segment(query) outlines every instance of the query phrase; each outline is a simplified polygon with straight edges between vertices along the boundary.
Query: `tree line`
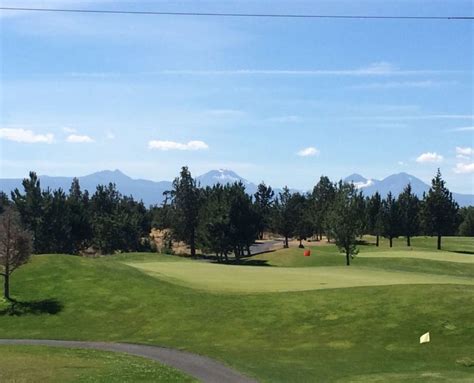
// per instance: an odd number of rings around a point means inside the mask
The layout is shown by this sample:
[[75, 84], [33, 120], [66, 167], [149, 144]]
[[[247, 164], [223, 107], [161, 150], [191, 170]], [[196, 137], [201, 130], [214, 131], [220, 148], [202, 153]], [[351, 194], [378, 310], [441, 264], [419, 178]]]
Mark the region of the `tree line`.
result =
[[117, 250], [124, 251], [134, 251], [145, 250], [149, 248], [147, 240], [151, 227], [151, 213], [142, 202], [136, 201], [131, 197], [121, 195], [114, 184], [104, 185], [98, 185], [94, 193], [90, 196], [88, 190], [82, 191], [78, 179], [73, 180], [68, 193], [60, 188], [56, 190], [42, 190], [40, 182], [35, 172], [30, 172], [29, 177], [22, 181], [23, 191], [16, 189], [11, 193], [11, 199], [4, 193], [0, 193], [0, 213], [8, 207], [15, 209], [19, 215], [22, 226], [31, 234], [33, 253], [56, 253], [77, 254], [82, 250], [92, 247], [103, 253], [112, 253]]
[[461, 211], [446, 186], [439, 170], [433, 179], [430, 190], [420, 200], [413, 192], [409, 183], [397, 198], [390, 193], [384, 198], [378, 193], [366, 198], [353, 184], [332, 182], [323, 175], [310, 193], [292, 192], [286, 187], [277, 195], [271, 187], [261, 183], [253, 196], [246, 193], [244, 184], [239, 183], [200, 188], [187, 167], [183, 167], [179, 176], [173, 181], [173, 189], [167, 193], [164, 205], [153, 208], [154, 222], [158, 228], [170, 230], [174, 239], [186, 243], [191, 250], [191, 255], [195, 257], [197, 248], [206, 253], [215, 253], [218, 261], [227, 260], [230, 253], [238, 260], [250, 251], [250, 245], [267, 231], [282, 235], [286, 248], [290, 238], [298, 238], [301, 247], [303, 240], [314, 237], [321, 240], [324, 234], [328, 240], [332, 239], [346, 256], [347, 265], [356, 253], [357, 239], [365, 234], [373, 234], [378, 247], [380, 236], [387, 237], [391, 248], [394, 238], [405, 236], [409, 247], [411, 238], [419, 234], [437, 236], [437, 248], [441, 249], [441, 236], [458, 234], [474, 235], [472, 207]]
[[286, 187], [278, 193], [263, 183], [259, 184], [255, 195], [249, 195], [241, 183], [201, 187], [185, 166], [173, 182], [171, 190], [165, 192], [165, 202], [160, 206], [145, 207], [142, 202], [120, 194], [114, 184], [98, 185], [93, 195], [81, 190], [78, 179], [74, 179], [68, 192], [61, 190], [42, 190], [38, 176], [32, 171], [22, 184], [23, 190], [14, 189], [10, 197], [0, 192], [0, 213], [9, 205], [18, 212], [22, 226], [31, 234], [33, 252], [38, 253], [76, 253], [91, 247], [105, 254], [117, 251], [138, 251], [150, 249], [149, 233], [152, 227], [169, 230], [172, 240], [188, 244], [192, 257], [198, 252], [215, 254], [219, 261], [227, 261], [230, 254], [237, 260], [250, 253], [250, 246], [266, 232], [271, 232], [283, 237], [285, 247], [292, 237], [301, 242], [307, 238], [333, 240], [347, 256], [347, 264], [356, 252], [356, 240], [364, 234], [374, 235], [377, 247], [381, 236], [387, 238], [391, 246], [394, 238], [404, 236], [409, 247], [411, 237], [418, 235], [438, 236], [438, 248], [441, 248], [441, 236], [458, 234], [470, 236], [474, 235], [474, 207], [459, 209], [438, 171], [429, 190], [420, 200], [413, 192], [409, 184], [396, 199], [390, 192], [384, 199], [378, 192], [367, 198], [351, 184], [333, 182], [323, 175], [310, 193], [292, 192]]

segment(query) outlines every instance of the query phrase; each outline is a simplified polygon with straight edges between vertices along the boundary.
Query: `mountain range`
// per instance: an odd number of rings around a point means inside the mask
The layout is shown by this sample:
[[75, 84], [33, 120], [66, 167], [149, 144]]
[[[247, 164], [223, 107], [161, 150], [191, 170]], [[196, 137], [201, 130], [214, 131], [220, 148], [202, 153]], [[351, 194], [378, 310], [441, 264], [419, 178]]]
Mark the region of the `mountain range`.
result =
[[[125, 195], [131, 195], [136, 199], [141, 200], [147, 205], [158, 204], [163, 201], [163, 192], [172, 188], [172, 181], [161, 181], [157, 182], [143, 179], [134, 179], [126, 175], [119, 170], [112, 171], [104, 170], [78, 178], [82, 189], [94, 192], [97, 185], [102, 184], [115, 183], [119, 191]], [[406, 173], [399, 173], [388, 176], [382, 180], [368, 179], [358, 174], [352, 174], [343, 180], [347, 182], [351, 182], [366, 195], [369, 196], [378, 191], [384, 198], [390, 190], [396, 197], [407, 184], [411, 183], [413, 192], [420, 197], [431, 187], [419, 179]], [[224, 184], [228, 183], [241, 182], [245, 185], [247, 191], [252, 195], [257, 189], [257, 185], [241, 177], [231, 170], [220, 169], [210, 171], [196, 178], [202, 187], [211, 186], [218, 183]], [[69, 190], [73, 177], [53, 177], [44, 175], [39, 177], [42, 188]], [[0, 179], [0, 190], [8, 194], [16, 188], [22, 190], [22, 179], [6, 179]], [[460, 206], [474, 205], [474, 195], [453, 193], [453, 196]], [[281, 190], [275, 189], [277, 193]]]

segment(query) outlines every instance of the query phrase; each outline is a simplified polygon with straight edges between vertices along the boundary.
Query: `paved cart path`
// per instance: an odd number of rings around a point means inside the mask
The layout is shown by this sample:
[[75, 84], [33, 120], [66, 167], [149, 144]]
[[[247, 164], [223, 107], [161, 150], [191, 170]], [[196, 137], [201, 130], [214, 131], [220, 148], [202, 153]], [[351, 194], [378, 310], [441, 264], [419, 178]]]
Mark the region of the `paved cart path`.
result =
[[82, 341], [50, 340], [18, 339], [0, 339], [0, 345], [40, 345], [57, 347], [76, 348], [82, 348], [125, 353], [143, 357], [154, 360], [175, 368], [196, 378], [203, 382], [216, 383], [256, 383], [256, 381], [245, 376], [221, 363], [210, 358], [187, 352], [162, 347], [132, 344]]

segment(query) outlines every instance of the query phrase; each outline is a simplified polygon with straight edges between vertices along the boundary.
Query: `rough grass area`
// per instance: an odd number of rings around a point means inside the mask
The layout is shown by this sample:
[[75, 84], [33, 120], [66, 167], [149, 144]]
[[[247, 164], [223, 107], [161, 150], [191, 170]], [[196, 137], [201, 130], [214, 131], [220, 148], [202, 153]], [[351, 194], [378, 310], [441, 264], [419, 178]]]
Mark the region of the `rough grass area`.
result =
[[223, 265], [204, 262], [142, 262], [128, 264], [158, 278], [188, 287], [216, 292], [272, 292], [295, 291], [372, 286], [407, 284], [459, 284], [474, 285], [474, 278], [455, 277], [447, 275], [385, 270], [369, 268], [340, 266], [329, 266], [305, 268], [284, 267], [234, 266]]
[[164, 365], [142, 358], [116, 353], [91, 350], [69, 349], [40, 346], [0, 346], [0, 383], [21, 383], [54, 382], [60, 383], [73, 382], [115, 383], [130, 382], [196, 382], [192, 378]]

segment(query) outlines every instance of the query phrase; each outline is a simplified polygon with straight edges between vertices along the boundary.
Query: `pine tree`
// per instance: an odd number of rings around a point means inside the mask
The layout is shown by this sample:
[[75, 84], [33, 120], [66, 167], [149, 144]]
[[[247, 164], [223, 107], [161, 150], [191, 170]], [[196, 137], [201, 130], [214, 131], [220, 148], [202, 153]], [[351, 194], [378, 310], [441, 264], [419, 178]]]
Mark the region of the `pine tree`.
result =
[[254, 194], [256, 211], [258, 215], [258, 233], [259, 239], [263, 239], [263, 235], [265, 230], [269, 229], [270, 221], [271, 209], [273, 205], [274, 201], [274, 192], [270, 186], [266, 186], [263, 182], [258, 185], [257, 192]]
[[173, 182], [173, 190], [171, 191], [172, 205], [174, 212], [173, 216], [172, 229], [174, 238], [179, 241], [183, 241], [190, 246], [191, 257], [195, 257], [196, 253], [196, 230], [199, 223], [200, 197], [200, 191], [195, 180], [192, 177], [187, 167], [183, 167], [179, 176]]
[[393, 196], [391, 192], [389, 192], [386, 199], [383, 202], [383, 214], [382, 218], [383, 224], [383, 236], [389, 239], [390, 247], [394, 246], [393, 245], [393, 238], [400, 236], [400, 212], [398, 204], [396, 200]]
[[382, 216], [383, 212], [382, 200], [380, 195], [377, 191], [372, 197], [368, 198], [367, 205], [367, 230], [369, 234], [376, 236], [376, 246], [379, 247], [379, 238], [383, 231], [383, 223]]
[[359, 203], [360, 193], [358, 193], [353, 184], [349, 184], [340, 182], [335, 192], [335, 197], [331, 205], [327, 219], [331, 235], [335, 239], [336, 244], [340, 251], [345, 253], [346, 257], [346, 265], [350, 266], [350, 260], [358, 253], [357, 244], [357, 238], [362, 232], [362, 223], [360, 215], [360, 208]]
[[319, 233], [319, 238], [322, 239], [322, 235], [323, 231], [327, 231], [329, 210], [332, 203], [335, 197], [335, 187], [333, 183], [326, 176], [322, 176], [317, 184], [313, 189], [312, 195], [314, 213], [314, 216], [316, 216], [315, 222], [317, 226], [317, 230]]
[[90, 218], [89, 213], [89, 196], [87, 191], [83, 193], [80, 188], [79, 179], [74, 178], [70, 187], [66, 202], [68, 209], [70, 230], [71, 252], [77, 254], [82, 249], [86, 248], [90, 244], [92, 235]]
[[412, 191], [411, 184], [408, 184], [398, 198], [398, 203], [400, 211], [400, 221], [401, 233], [406, 236], [407, 242], [407, 246], [411, 246], [411, 237], [417, 235], [419, 232], [419, 222], [420, 202], [418, 198]]
[[437, 249], [441, 250], [441, 240], [442, 236], [451, 235], [455, 233], [457, 221], [457, 217], [459, 208], [457, 203], [453, 200], [452, 193], [445, 187], [445, 182], [442, 178], [439, 168], [436, 175], [433, 179], [432, 183], [427, 195], [426, 194], [422, 206], [422, 218], [424, 229], [428, 234], [437, 236]]
[[43, 223], [43, 197], [39, 180], [35, 172], [29, 172], [29, 178], [23, 179], [22, 184], [24, 191], [23, 195], [17, 188], [12, 192], [11, 196], [15, 206], [20, 215], [23, 225], [32, 233], [33, 239], [33, 252], [38, 253], [45, 251], [45, 244], [47, 241], [43, 238], [41, 236], [40, 230]]
[[297, 223], [298, 217], [297, 201], [295, 197], [293, 197], [286, 185], [280, 193], [275, 205], [274, 224], [276, 231], [284, 237], [284, 247], [287, 248], [289, 247], [289, 238], [295, 235], [295, 231]]

